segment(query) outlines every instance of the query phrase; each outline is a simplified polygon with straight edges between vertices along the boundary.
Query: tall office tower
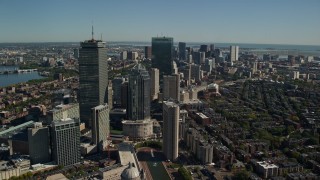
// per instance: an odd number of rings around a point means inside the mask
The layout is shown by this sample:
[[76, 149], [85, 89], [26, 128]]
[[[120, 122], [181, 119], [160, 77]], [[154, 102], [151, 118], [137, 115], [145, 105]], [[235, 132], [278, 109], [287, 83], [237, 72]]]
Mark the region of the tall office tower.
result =
[[92, 124], [91, 117], [91, 108], [106, 103], [107, 101], [108, 71], [107, 52], [107, 48], [105, 48], [106, 43], [99, 40], [94, 40], [92, 37], [92, 40], [88, 40], [81, 43], [79, 62], [79, 90], [80, 118], [83, 123], [84, 121], [87, 127], [91, 128]]
[[199, 53], [200, 52], [208, 52], [208, 45], [200, 45]]
[[214, 52], [215, 49], [215, 45], [214, 44], [210, 44], [210, 51], [213, 52]]
[[49, 149], [50, 149], [50, 141], [49, 143], [50, 138], [49, 131], [48, 127], [44, 127], [43, 128], [42, 123], [35, 123], [33, 128], [28, 128], [28, 136], [29, 150], [29, 154], [31, 162], [31, 164], [45, 163], [50, 162], [51, 157]]
[[119, 107], [121, 104], [121, 87], [122, 83], [126, 80], [122, 77], [115, 77], [112, 81], [113, 97], [113, 103], [115, 107]]
[[191, 65], [189, 64], [186, 66], [185, 66], [183, 70], [184, 80], [187, 81], [187, 84], [190, 83], [191, 77]]
[[52, 122], [52, 132], [51, 130], [52, 136], [51, 134], [52, 140], [52, 144], [53, 160], [54, 160], [56, 164], [65, 166], [74, 164], [80, 162], [80, 157], [81, 159], [80, 152], [80, 121], [77, 119], [69, 119], [71, 120], [61, 121], [56, 121]]
[[93, 121], [92, 134], [92, 142], [97, 145], [100, 152], [102, 152], [105, 148], [107, 145], [107, 137], [108, 137], [110, 132], [109, 119], [109, 109], [107, 104], [103, 105], [100, 105], [93, 108], [92, 109], [92, 116]]
[[77, 49], [74, 49], [74, 58], [77, 59], [79, 58], [79, 49], [75, 48]]
[[129, 76], [128, 93], [127, 115], [129, 120], [138, 120], [149, 119], [150, 117], [150, 88], [151, 82], [149, 74], [146, 70], [144, 66], [140, 64], [137, 64], [132, 68]]
[[128, 101], [128, 81], [126, 81], [122, 83], [121, 86], [121, 108], [123, 108], [127, 109]]
[[145, 52], [144, 50], [145, 54], [145, 58], [147, 59], [151, 59], [152, 57], [152, 50], [151, 46], [145, 46]]
[[201, 66], [196, 64], [192, 64], [191, 67], [191, 73], [190, 77], [195, 79], [195, 81], [200, 81], [201, 79]]
[[193, 59], [191, 54], [189, 55], [188, 56], [188, 63], [191, 63], [189, 64], [193, 63]]
[[172, 68], [171, 70], [172, 74], [178, 74], [178, 69], [177, 65], [175, 61], [172, 61], [171, 69]]
[[200, 52], [200, 64], [204, 64], [205, 62], [206, 53], [204, 52]]
[[253, 73], [257, 72], [258, 66], [258, 62], [253, 62], [253, 66], [252, 73]]
[[164, 101], [163, 104], [163, 151], [167, 159], [174, 160], [178, 157], [178, 151], [179, 121], [179, 107], [176, 103], [169, 101]]
[[124, 51], [120, 53], [120, 60], [127, 60], [127, 51]]
[[186, 43], [184, 42], [179, 42], [179, 46], [178, 44], [179, 48], [179, 60], [187, 60], [186, 45]]
[[163, 98], [164, 100], [173, 99], [179, 101], [180, 99], [180, 75], [176, 74], [172, 74], [174, 75], [164, 75], [163, 78]]
[[192, 55], [193, 61], [195, 64], [201, 64], [200, 59], [200, 52], [196, 52], [194, 51]]
[[153, 100], [158, 99], [159, 87], [159, 69], [155, 68], [151, 68], [150, 72], [151, 84], [151, 100]]
[[113, 87], [112, 82], [112, 80], [110, 80], [108, 81], [107, 94], [108, 92], [107, 97], [107, 102], [110, 110], [113, 109], [113, 89], [112, 85]]
[[210, 57], [214, 57], [215, 49], [215, 45], [214, 44], [210, 44], [210, 51], [209, 55]]
[[230, 61], [233, 62], [238, 60], [239, 50], [239, 46], [230, 46]]
[[171, 67], [174, 56], [174, 49], [173, 42], [173, 38], [169, 37], [153, 37], [152, 40], [152, 67], [154, 68], [158, 68], [162, 77], [163, 73], [165, 75], [169, 75], [172, 73], [171, 70], [172, 69]]

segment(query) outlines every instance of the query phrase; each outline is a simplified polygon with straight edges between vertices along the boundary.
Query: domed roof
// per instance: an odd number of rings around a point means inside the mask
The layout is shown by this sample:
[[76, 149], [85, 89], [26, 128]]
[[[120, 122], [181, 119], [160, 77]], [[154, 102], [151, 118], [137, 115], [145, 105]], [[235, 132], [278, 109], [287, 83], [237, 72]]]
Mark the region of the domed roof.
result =
[[126, 180], [139, 179], [140, 175], [140, 174], [137, 168], [131, 165], [131, 163], [129, 163], [129, 166], [125, 169], [124, 170], [121, 174], [121, 178], [122, 180]]

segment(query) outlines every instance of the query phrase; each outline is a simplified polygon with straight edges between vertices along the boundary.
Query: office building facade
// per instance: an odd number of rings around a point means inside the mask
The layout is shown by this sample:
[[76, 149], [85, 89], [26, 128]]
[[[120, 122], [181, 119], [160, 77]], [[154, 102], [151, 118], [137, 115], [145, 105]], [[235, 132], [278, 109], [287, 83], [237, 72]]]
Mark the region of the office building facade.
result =
[[151, 84], [151, 100], [153, 100], [158, 99], [159, 87], [159, 69], [155, 68], [151, 68], [150, 72]]
[[238, 60], [239, 52], [239, 46], [230, 46], [230, 61], [233, 62]]
[[68, 119], [70, 120], [62, 121], [56, 121], [52, 122], [52, 129], [51, 133], [52, 141], [52, 147], [53, 159], [57, 165], [61, 165], [65, 166], [74, 164], [80, 162], [80, 129], [79, 124], [80, 126], [80, 121], [77, 119]]
[[183, 61], [187, 60], [187, 57], [186, 44], [185, 42], [179, 42], [178, 46], [179, 50], [179, 60], [183, 60]]
[[164, 100], [173, 99], [179, 101], [180, 99], [180, 75], [176, 74], [172, 74], [174, 75], [167, 75], [163, 76], [163, 98]]
[[163, 151], [168, 160], [175, 160], [178, 156], [178, 150], [179, 130], [179, 107], [176, 103], [169, 101], [164, 101], [163, 104]]
[[173, 38], [169, 37], [153, 37], [152, 40], [152, 67], [154, 68], [158, 68], [160, 72], [161, 75], [169, 75], [172, 73], [171, 70], [172, 69], [171, 67], [173, 59], [174, 53]]
[[97, 145], [100, 152], [101, 152], [106, 148], [107, 144], [107, 139], [110, 133], [110, 128], [109, 113], [109, 109], [107, 104], [103, 105], [100, 105], [93, 108], [92, 109], [92, 116], [93, 121], [92, 134], [92, 142]]
[[35, 123], [33, 128], [28, 128], [28, 137], [29, 149], [29, 153], [31, 164], [45, 163], [50, 162], [51, 158], [50, 149], [50, 139], [49, 128], [47, 127], [43, 127], [41, 123]]
[[92, 124], [91, 115], [91, 108], [106, 103], [107, 101], [108, 71], [107, 52], [107, 48], [105, 48], [106, 43], [101, 41], [92, 39], [87, 41], [81, 42], [80, 54], [79, 61], [79, 91], [80, 113], [80, 117], [81, 121], [85, 123], [87, 127], [91, 128]]
[[146, 70], [144, 66], [140, 64], [137, 64], [132, 68], [129, 76], [128, 89], [128, 95], [127, 112], [127, 116], [129, 120], [141, 120], [145, 119], [150, 118], [150, 88], [151, 82], [149, 74]]
[[146, 59], [151, 59], [152, 57], [152, 50], [151, 46], [145, 46], [145, 52], [144, 50], [145, 56]]

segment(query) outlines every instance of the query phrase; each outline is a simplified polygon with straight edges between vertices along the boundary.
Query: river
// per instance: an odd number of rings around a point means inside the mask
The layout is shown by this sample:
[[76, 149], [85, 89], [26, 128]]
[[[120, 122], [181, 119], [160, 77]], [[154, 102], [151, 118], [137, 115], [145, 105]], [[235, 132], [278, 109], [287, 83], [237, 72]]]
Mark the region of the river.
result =
[[[4, 87], [15, 84], [30, 81], [28, 80], [39, 79], [44, 78], [37, 73], [39, 72], [25, 72], [27, 73], [23, 73], [5, 74], [0, 74], [0, 87]], [[0, 66], [0, 72], [7, 70], [14, 70], [19, 68], [16, 66]]]

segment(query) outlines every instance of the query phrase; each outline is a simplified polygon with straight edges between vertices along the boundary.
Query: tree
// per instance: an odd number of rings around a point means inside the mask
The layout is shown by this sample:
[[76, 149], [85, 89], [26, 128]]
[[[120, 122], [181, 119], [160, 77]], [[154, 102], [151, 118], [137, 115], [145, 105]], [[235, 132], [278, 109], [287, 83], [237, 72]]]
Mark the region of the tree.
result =
[[247, 180], [249, 177], [249, 173], [247, 171], [243, 170], [239, 172], [234, 175], [233, 179], [236, 180]]

